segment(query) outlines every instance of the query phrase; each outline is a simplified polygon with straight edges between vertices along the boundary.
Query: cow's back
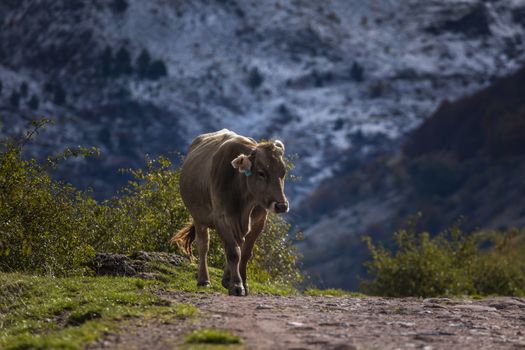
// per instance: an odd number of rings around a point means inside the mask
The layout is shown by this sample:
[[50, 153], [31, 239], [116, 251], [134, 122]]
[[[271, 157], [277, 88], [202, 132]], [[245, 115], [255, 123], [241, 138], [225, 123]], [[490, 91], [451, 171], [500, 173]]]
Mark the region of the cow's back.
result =
[[195, 138], [191, 144], [187, 155], [182, 165], [180, 179], [180, 190], [182, 199], [192, 217], [208, 227], [213, 227], [212, 208], [210, 188], [212, 184], [212, 173], [213, 159], [217, 152], [222, 152], [221, 147], [227, 142], [235, 142], [236, 140], [253, 142], [246, 138], [226, 129], [215, 132], [203, 134]]

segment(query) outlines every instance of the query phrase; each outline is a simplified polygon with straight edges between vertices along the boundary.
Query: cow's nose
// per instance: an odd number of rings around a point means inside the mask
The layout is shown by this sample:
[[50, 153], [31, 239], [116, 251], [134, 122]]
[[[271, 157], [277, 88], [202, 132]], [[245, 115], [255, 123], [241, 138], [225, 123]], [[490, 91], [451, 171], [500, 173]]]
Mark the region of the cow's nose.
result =
[[275, 205], [275, 212], [278, 213], [283, 213], [288, 211], [288, 203], [286, 202], [277, 202]]

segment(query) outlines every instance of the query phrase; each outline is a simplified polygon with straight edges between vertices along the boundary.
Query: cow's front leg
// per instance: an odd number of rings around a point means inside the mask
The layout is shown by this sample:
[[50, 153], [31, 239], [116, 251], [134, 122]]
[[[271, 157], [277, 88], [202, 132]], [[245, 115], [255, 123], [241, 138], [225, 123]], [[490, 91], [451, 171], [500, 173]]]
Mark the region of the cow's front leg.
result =
[[245, 290], [245, 294], [248, 295], [249, 291], [247, 280], [247, 265], [252, 255], [253, 248], [256, 241], [259, 236], [264, 228], [267, 216], [267, 213], [265, 209], [259, 206], [254, 208], [251, 214], [251, 225], [250, 230], [245, 239], [245, 241], [242, 246], [241, 255], [240, 268], [240, 272], [243, 284]]
[[237, 244], [229, 245], [225, 244], [226, 255], [229, 273], [230, 273], [229, 285], [228, 287], [229, 291], [229, 295], [240, 296], [244, 296], [245, 292], [240, 274], [239, 267], [240, 260], [241, 256], [241, 248]]
[[230, 274], [228, 265], [228, 261], [225, 262], [225, 264], [222, 279], [221, 283], [224, 288], [229, 289], [230, 281]]
[[230, 295], [240, 296], [244, 296], [245, 292], [240, 273], [239, 266], [241, 258], [241, 247], [244, 242], [244, 236], [242, 232], [241, 224], [237, 221], [225, 216], [217, 226], [217, 230], [224, 246], [226, 261], [225, 271], [223, 277], [223, 285], [226, 285]]

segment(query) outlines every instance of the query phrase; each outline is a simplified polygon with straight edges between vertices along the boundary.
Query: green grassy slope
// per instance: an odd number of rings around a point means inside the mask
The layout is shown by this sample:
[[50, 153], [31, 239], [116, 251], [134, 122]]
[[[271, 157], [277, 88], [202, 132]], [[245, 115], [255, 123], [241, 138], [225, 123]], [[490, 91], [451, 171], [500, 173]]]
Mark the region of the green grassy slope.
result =
[[[116, 330], [119, 324], [129, 319], [155, 317], [173, 318], [190, 317], [198, 312], [192, 305], [180, 304], [173, 304], [159, 296], [160, 291], [180, 291], [205, 293], [226, 292], [220, 285], [222, 270], [210, 268], [212, 287], [203, 289], [195, 286], [196, 265], [187, 263], [177, 267], [161, 264], [151, 267], [156, 278], [152, 280], [124, 277], [87, 277], [83, 276], [54, 278], [13, 273], [0, 273], [0, 349], [80, 349], [84, 344], [94, 341], [105, 332]], [[287, 295], [297, 293], [295, 289], [288, 285], [269, 284], [252, 281], [250, 285], [252, 293]]]

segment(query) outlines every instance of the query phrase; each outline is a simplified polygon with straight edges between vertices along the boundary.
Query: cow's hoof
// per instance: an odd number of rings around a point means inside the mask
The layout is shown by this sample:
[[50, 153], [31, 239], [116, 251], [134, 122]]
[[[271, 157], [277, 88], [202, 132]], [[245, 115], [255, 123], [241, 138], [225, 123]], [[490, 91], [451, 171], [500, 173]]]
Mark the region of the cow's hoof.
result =
[[244, 284], [244, 286], [245, 294], [243, 295], [248, 296], [249, 294], [249, 288], [247, 284]]
[[211, 285], [210, 281], [204, 281], [202, 282], [198, 281], [197, 284], [198, 287], [211, 287]]
[[229, 289], [230, 283], [230, 282], [229, 278], [223, 278], [221, 282], [222, 286], [226, 289]]
[[243, 286], [241, 285], [235, 285], [229, 289], [229, 295], [236, 296], [245, 296], [245, 290]]

